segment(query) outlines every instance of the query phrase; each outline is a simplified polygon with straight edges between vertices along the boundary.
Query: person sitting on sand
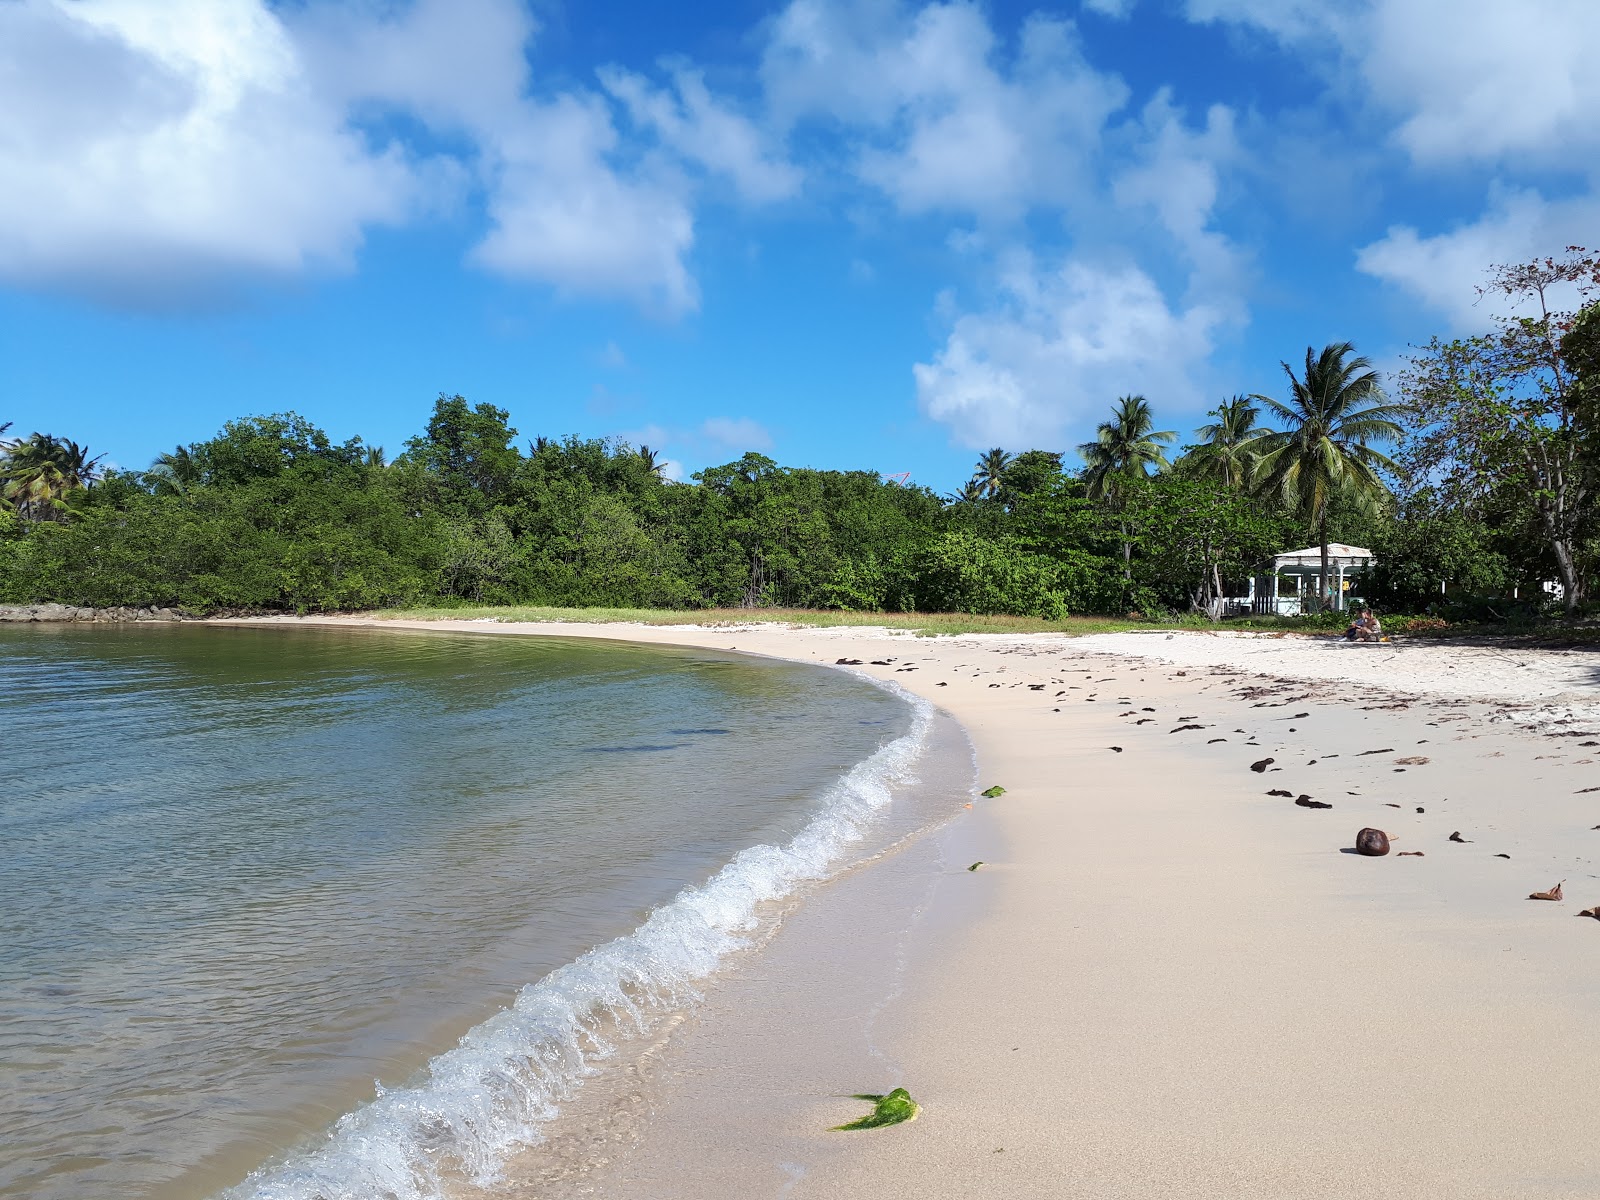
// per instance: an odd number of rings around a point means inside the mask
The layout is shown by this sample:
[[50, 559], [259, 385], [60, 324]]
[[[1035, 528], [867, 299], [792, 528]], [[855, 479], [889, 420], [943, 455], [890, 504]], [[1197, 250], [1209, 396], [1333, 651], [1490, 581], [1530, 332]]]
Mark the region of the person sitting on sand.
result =
[[1348, 627], [1343, 636], [1345, 640], [1352, 641], [1375, 642], [1379, 640], [1381, 633], [1381, 625], [1370, 608], [1363, 608], [1353, 623]]

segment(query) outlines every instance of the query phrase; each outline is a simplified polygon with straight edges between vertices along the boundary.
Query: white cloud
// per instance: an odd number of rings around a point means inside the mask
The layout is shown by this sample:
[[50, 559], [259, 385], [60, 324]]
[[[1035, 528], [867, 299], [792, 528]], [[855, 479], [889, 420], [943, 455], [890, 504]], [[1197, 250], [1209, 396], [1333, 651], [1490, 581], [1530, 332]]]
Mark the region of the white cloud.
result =
[[614, 67], [599, 72], [603, 86], [626, 107], [634, 124], [652, 131], [661, 142], [688, 160], [729, 178], [745, 198], [756, 203], [787, 199], [799, 191], [802, 173], [770, 148], [758, 126], [709, 93], [701, 73], [679, 64], [670, 71], [674, 90], [653, 88], [643, 76]]
[[13, 0], [0, 6], [0, 195], [0, 277], [13, 283], [59, 288], [120, 303], [180, 302], [238, 272], [285, 275], [317, 267], [348, 268], [368, 224], [403, 222], [429, 191], [424, 174], [397, 148], [374, 149], [346, 127], [343, 114], [315, 93], [284, 27], [256, 0]]
[[1361, 249], [1356, 256], [1358, 269], [1406, 292], [1449, 318], [1456, 333], [1481, 332], [1500, 309], [1490, 300], [1479, 301], [1476, 289], [1485, 283], [1491, 265], [1531, 260], [1576, 242], [1600, 223], [1600, 201], [1590, 198], [1551, 204], [1534, 191], [1499, 188], [1492, 193], [1489, 210], [1476, 221], [1459, 224], [1445, 232], [1426, 237], [1412, 226], [1392, 226], [1384, 238]]
[[1335, 33], [1352, 26], [1362, 10], [1361, 0], [1350, 6], [1329, 4], [1326, 0], [1187, 0], [1186, 12], [1190, 20], [1197, 22], [1227, 22], [1259, 29], [1281, 39], [1290, 40]]
[[401, 10], [358, 8], [312, 13], [301, 26], [320, 78], [349, 102], [408, 110], [441, 132], [466, 134], [472, 144], [468, 153], [483, 188], [491, 228], [469, 255], [469, 262], [499, 274], [551, 284], [565, 295], [626, 298], [667, 317], [697, 308], [699, 292], [685, 261], [695, 238], [688, 184], [670, 163], [643, 162], [624, 145], [603, 97], [574, 90], [543, 98], [529, 95], [531, 83], [523, 48], [536, 29], [519, 0], [420, 0]]
[[628, 175], [614, 168], [606, 156], [618, 143], [605, 103], [596, 97], [564, 95], [549, 103], [525, 102], [518, 125], [484, 142], [485, 174], [490, 183], [487, 208], [492, 228], [469, 256], [471, 262], [499, 273], [551, 283], [565, 295], [623, 296], [667, 316], [677, 316], [698, 306], [698, 289], [684, 261], [693, 241], [693, 216], [681, 182], [667, 172]]
[[[685, 165], [726, 173], [749, 195], [768, 199], [798, 186], [792, 167], [761, 150], [755, 127], [714, 96], [688, 67], [673, 73], [674, 93], [640, 91], [661, 146], [622, 137], [605, 94], [580, 88], [538, 91], [524, 52], [538, 29], [522, 0], [358, 0], [338, 6], [272, 6], [268, 0], [0, 0], [0, 282], [64, 290], [131, 306], [204, 300], [248, 278], [350, 268], [369, 227], [411, 222], [476, 193], [489, 226], [467, 258], [481, 268], [574, 295], [623, 298], [670, 317], [696, 308], [699, 293], [687, 262], [694, 240], [694, 187]], [[426, 132], [373, 136], [371, 129], [407, 129], [395, 117], [413, 118]]]
[[704, 438], [732, 450], [749, 451], [764, 451], [773, 448], [773, 440], [769, 432], [759, 423], [749, 418], [714, 417], [706, 420], [700, 428], [700, 433]]
[[1345, 69], [1350, 93], [1375, 102], [1398, 122], [1393, 136], [1419, 162], [1495, 161], [1511, 155], [1583, 167], [1572, 155], [1575, 148], [1600, 146], [1600, 74], [1592, 70], [1595, 48], [1600, 45], [1600, 5], [1590, 0], [1375, 0], [1333, 5], [1323, 0], [1187, 0], [1187, 14], [1195, 21], [1222, 21], [1259, 29], [1304, 50], [1317, 70]]
[[1038, 204], [1063, 204], [1080, 194], [1106, 120], [1126, 102], [1127, 90], [1120, 80], [1088, 67], [1071, 23], [1035, 16], [1025, 21], [1013, 54], [1005, 55], [981, 9], [969, 3], [931, 3], [911, 14], [884, 2], [847, 5], [828, 0], [794, 0], [775, 21], [762, 66], [770, 103], [782, 122], [828, 119], [859, 137], [853, 163], [858, 177], [885, 192], [903, 212], [955, 211], [1011, 218]]
[[1235, 136], [1233, 113], [1220, 104], [1208, 110], [1205, 127], [1193, 131], [1184, 125], [1181, 113], [1172, 106], [1169, 92], [1162, 90], [1148, 103], [1141, 117], [1142, 138], [1133, 163], [1113, 179], [1112, 196], [1123, 211], [1146, 207], [1180, 248], [1191, 266], [1193, 290], [1221, 298], [1237, 296], [1241, 265], [1236, 247], [1212, 226], [1213, 213], [1219, 197], [1219, 164], [1231, 164], [1241, 157]]
[[1120, 20], [1127, 19], [1131, 14], [1135, 4], [1135, 0], [1083, 0], [1083, 8], [1109, 18]]
[[913, 367], [921, 410], [949, 426], [956, 441], [972, 447], [997, 445], [1062, 449], [1069, 430], [1101, 416], [1119, 394], [1143, 393], [1162, 408], [1197, 406], [1203, 394], [1194, 374], [1213, 350], [1214, 332], [1225, 316], [1205, 303], [1174, 310], [1150, 276], [1132, 266], [1104, 267], [1069, 259], [1058, 271], [1040, 272], [1031, 259], [1018, 253], [1003, 273], [1001, 298], [993, 310], [957, 316], [945, 345], [930, 363]]
[[1404, 117], [1397, 138], [1421, 161], [1494, 160], [1506, 155], [1527, 155], [1576, 165], [1575, 150], [1600, 147], [1600, 73], [1593, 68], [1600, 42], [1600, 5], [1591, 0], [1383, 0], [1375, 5], [1364, 61], [1365, 78], [1376, 94]]

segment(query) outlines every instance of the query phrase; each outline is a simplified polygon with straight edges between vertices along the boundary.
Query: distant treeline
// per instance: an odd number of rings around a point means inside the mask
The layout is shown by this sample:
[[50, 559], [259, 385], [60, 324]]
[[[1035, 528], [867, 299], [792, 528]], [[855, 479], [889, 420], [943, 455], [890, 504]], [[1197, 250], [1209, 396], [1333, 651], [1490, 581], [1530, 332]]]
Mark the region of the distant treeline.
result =
[[[147, 471], [100, 471], [84, 446], [46, 434], [0, 442], [0, 602], [310, 611], [466, 603], [680, 608], [758, 606], [1039, 615], [1207, 610], [1281, 550], [1339, 540], [1374, 548], [1381, 567], [1359, 586], [1391, 611], [1454, 603], [1501, 614], [1508, 595], [1541, 596], [1541, 581], [1558, 580], [1576, 609], [1600, 566], [1600, 527], [1595, 520], [1600, 319], [1596, 307], [1505, 324], [1493, 334], [1423, 347], [1392, 398], [1350, 346], [1336, 343], [1289, 369], [1282, 398], [1234, 396], [1179, 450], [1176, 432], [1156, 430], [1148, 402], [1125, 396], [1071, 461], [1048, 450], [986, 452], [967, 486], [949, 495], [885, 480], [874, 472], [786, 468], [754, 452], [675, 483], [653, 451], [614, 440], [519, 438], [502, 409], [441, 395], [426, 428], [392, 460], [358, 439], [340, 445], [294, 413], [230, 421], [217, 436], [163, 454]], [[1513, 299], [1556, 282], [1600, 287], [1597, 262], [1577, 252], [1493, 276]]]

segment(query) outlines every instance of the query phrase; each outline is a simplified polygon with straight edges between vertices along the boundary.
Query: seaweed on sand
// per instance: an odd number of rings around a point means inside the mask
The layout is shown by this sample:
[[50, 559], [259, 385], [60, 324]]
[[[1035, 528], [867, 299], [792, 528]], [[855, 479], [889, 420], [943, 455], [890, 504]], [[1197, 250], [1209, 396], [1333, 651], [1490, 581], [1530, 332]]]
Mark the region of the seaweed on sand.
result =
[[856, 1094], [851, 1098], [873, 1102], [875, 1106], [871, 1113], [857, 1120], [832, 1128], [832, 1131], [852, 1131], [878, 1128], [913, 1120], [919, 1112], [919, 1106], [904, 1088], [897, 1088], [886, 1094]]
[[1003, 786], [995, 785], [980, 793], [981, 796], [987, 798], [996, 798], [1004, 794], [1006, 790]]

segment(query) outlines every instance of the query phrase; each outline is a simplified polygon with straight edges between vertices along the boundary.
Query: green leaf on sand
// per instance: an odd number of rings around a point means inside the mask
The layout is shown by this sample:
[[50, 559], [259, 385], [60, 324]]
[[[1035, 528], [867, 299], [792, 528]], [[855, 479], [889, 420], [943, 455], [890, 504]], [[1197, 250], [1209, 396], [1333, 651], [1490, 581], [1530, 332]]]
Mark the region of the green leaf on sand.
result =
[[918, 1115], [919, 1107], [904, 1088], [897, 1088], [886, 1095], [870, 1094], [857, 1094], [852, 1098], [873, 1102], [875, 1106], [873, 1112], [855, 1121], [835, 1127], [832, 1131], [852, 1131], [878, 1128], [912, 1120]]
[[982, 866], [985, 865], [983, 861], [979, 860], [970, 865], [967, 869], [970, 872], [974, 872]]
[[995, 785], [980, 793], [983, 798], [996, 798], [1004, 794], [1006, 790], [1003, 786]]

